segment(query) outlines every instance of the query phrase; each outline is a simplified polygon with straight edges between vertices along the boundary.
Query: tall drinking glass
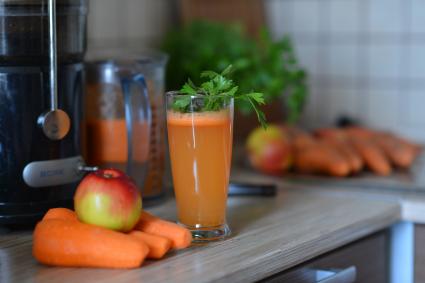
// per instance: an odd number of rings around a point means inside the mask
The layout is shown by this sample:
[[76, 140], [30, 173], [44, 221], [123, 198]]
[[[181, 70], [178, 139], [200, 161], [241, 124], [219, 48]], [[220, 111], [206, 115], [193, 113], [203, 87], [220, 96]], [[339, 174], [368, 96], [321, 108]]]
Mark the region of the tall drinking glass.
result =
[[[179, 223], [192, 231], [194, 242], [203, 242], [223, 239], [231, 233], [226, 221], [226, 205], [231, 163], [233, 120], [233, 98], [223, 97], [215, 97], [200, 95], [193, 96], [183, 96], [175, 92], [168, 92], [166, 96], [167, 106], [167, 122], [169, 147], [174, 188], [176, 198]], [[180, 103], [183, 97], [186, 105], [183, 110]], [[215, 105], [212, 110], [204, 110], [210, 108], [211, 102]]]

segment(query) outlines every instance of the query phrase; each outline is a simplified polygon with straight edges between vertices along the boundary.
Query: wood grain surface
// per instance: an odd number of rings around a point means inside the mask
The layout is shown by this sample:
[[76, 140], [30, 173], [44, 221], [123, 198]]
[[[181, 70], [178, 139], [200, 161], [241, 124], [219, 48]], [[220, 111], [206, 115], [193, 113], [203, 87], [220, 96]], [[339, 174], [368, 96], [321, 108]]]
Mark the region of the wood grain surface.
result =
[[[351, 196], [342, 196], [322, 195], [301, 190], [288, 190], [281, 187], [276, 198], [245, 197], [229, 198], [228, 221], [233, 233], [229, 239], [207, 245], [194, 246], [184, 251], [171, 253], [163, 260], [146, 262], [141, 268], [132, 270], [113, 270], [49, 267], [38, 264], [31, 256], [31, 231], [12, 232], [0, 229], [0, 282], [78, 282], [212, 282], [249, 282], [265, 278], [294, 266], [298, 264], [389, 226], [400, 219], [400, 207], [397, 202], [372, 200]], [[175, 220], [175, 203], [172, 199], [150, 211], [169, 220]], [[254, 176], [239, 176], [241, 180], [248, 180]]]

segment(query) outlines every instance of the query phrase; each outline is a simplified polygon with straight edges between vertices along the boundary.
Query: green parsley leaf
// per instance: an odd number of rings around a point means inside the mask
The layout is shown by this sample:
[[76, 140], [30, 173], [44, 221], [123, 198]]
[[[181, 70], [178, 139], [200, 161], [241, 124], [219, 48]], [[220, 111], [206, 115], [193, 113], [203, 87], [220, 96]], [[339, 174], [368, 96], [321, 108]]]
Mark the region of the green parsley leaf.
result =
[[210, 71], [206, 70], [208, 71], [203, 71], [200, 76], [202, 78], [207, 78], [212, 79], [217, 76], [219, 75], [219, 74], [213, 71]]
[[183, 112], [187, 112], [189, 108], [189, 106], [191, 102], [191, 97], [189, 96], [182, 96], [184, 95], [177, 97], [173, 104], [173, 109], [176, 111]]
[[238, 86], [235, 86], [228, 91], [223, 93], [223, 95], [231, 97], [235, 97], [235, 95], [237, 92], [239, 88]]
[[188, 82], [189, 83], [185, 83], [182, 88], [181, 87], [180, 93], [190, 95], [196, 95], [197, 93], [196, 89]]
[[253, 92], [254, 93], [250, 93], [246, 94], [246, 96], [255, 101], [260, 105], [264, 105], [265, 103], [265, 101], [263, 93]]
[[221, 74], [223, 76], [229, 75], [233, 69], [233, 67], [234, 66], [230, 65], [224, 69]]
[[[259, 122], [263, 128], [267, 127], [265, 114], [258, 107], [265, 104], [264, 94], [260, 92], [238, 93], [239, 87], [234, 84], [233, 80], [227, 78], [226, 76], [232, 72], [232, 65], [229, 65], [223, 72], [219, 73], [212, 71], [203, 71], [199, 77], [208, 79], [202, 83], [198, 88], [190, 79], [183, 86], [180, 91], [180, 96], [174, 101], [173, 108], [176, 111], [184, 113], [196, 111], [219, 111], [225, 103], [225, 99], [232, 98], [246, 101], [256, 113]], [[205, 95], [204, 102], [202, 105], [191, 105], [191, 95]]]

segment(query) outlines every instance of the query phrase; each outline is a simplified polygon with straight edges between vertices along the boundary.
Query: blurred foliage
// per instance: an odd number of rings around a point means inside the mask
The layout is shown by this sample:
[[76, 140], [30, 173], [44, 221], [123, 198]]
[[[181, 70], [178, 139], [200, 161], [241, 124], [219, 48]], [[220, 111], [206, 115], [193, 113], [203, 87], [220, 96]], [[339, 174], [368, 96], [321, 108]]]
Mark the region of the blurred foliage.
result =
[[[240, 26], [202, 21], [197, 21], [167, 34], [162, 46], [163, 50], [171, 56], [167, 69], [167, 89], [178, 90], [190, 77], [195, 84], [199, 84], [199, 74], [204, 70], [213, 70], [220, 72], [230, 65], [234, 67], [231, 77], [239, 87], [240, 91], [245, 92], [258, 91], [264, 93], [266, 101], [269, 102], [283, 95], [289, 121], [296, 121], [300, 114], [308, 93], [306, 72], [299, 66], [290, 38], [286, 36], [277, 41], [273, 41], [268, 31], [264, 29], [257, 41], [248, 37]], [[251, 107], [242, 101], [237, 107], [243, 113], [250, 113]]]

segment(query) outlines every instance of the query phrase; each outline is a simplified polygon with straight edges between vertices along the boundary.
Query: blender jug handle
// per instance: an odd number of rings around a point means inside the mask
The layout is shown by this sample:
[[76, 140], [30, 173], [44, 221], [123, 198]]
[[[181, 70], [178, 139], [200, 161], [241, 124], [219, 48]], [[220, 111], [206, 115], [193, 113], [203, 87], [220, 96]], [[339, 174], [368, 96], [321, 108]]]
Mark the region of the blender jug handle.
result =
[[[146, 132], [144, 136], [146, 137], [146, 160], [142, 166], [141, 179], [144, 183], [147, 174], [148, 166], [148, 160], [150, 141], [150, 133], [152, 116], [146, 81], [141, 73], [136, 75], [121, 77], [121, 83], [123, 92], [124, 108], [127, 133], [127, 141], [128, 143], [127, 148], [128, 154], [127, 158], [126, 173], [131, 176], [134, 169], [133, 163], [135, 160], [135, 144], [144, 142], [142, 141], [135, 141], [135, 122], [142, 120], [147, 126], [143, 128]], [[134, 98], [140, 98], [142, 103], [140, 108], [133, 106], [132, 99]], [[131, 87], [134, 83], [140, 87], [140, 92], [133, 92]], [[135, 94], [139, 97], [134, 97]]]

